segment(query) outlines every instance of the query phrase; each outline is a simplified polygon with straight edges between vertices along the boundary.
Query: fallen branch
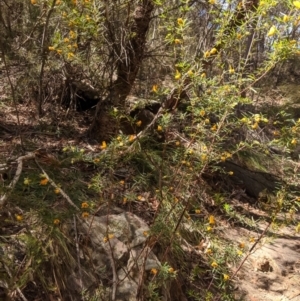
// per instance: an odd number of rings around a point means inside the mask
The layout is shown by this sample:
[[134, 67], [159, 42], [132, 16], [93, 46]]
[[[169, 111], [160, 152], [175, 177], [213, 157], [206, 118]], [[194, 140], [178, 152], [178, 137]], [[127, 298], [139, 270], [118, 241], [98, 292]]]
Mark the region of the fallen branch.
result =
[[30, 153], [26, 155], [20, 157], [16, 160], [18, 164], [16, 172], [14, 177], [12, 181], [9, 185], [8, 187], [9, 191], [4, 194], [0, 199], [0, 207], [4, 206], [8, 197], [14, 188], [18, 181], [20, 177], [22, 171], [23, 163], [24, 160], [27, 160], [35, 158], [35, 154], [34, 153]]
[[60, 192], [62, 196], [66, 199], [69, 204], [75, 208], [75, 209], [80, 210], [74, 203], [66, 193], [51, 179], [35, 158], [35, 162], [39, 168], [42, 172], [45, 177], [49, 182], [55, 189], [59, 189]]

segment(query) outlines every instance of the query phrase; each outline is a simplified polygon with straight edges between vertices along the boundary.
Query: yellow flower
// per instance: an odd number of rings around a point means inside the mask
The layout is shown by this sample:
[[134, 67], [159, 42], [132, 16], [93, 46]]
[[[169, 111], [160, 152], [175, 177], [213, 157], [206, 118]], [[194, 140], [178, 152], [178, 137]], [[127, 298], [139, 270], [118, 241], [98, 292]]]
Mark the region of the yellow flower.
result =
[[215, 224], [215, 219], [213, 215], [210, 215], [209, 218], [209, 224], [211, 225]]
[[277, 29], [274, 25], [273, 25], [270, 29], [268, 33], [267, 34], [268, 37], [270, 37], [274, 35], [276, 33]]
[[74, 53], [70, 52], [67, 54], [67, 58], [70, 59], [74, 57]]
[[56, 50], [57, 54], [61, 54], [62, 52], [62, 50], [60, 49], [58, 49]]
[[245, 247], [245, 243], [244, 242], [240, 242], [239, 244], [239, 248], [243, 249]]
[[207, 50], [204, 54], [204, 58], [206, 58], [210, 56], [210, 52], [208, 51]]
[[217, 129], [217, 125], [215, 124], [211, 127], [211, 131], [216, 131]]
[[212, 249], [208, 248], [205, 252], [206, 254], [211, 255], [213, 253]]
[[239, 41], [242, 37], [243, 36], [239, 33], [237, 33], [237, 38]]
[[157, 127], [157, 131], [162, 131], [163, 129], [161, 125], [158, 125]]
[[210, 0], [208, 1], [210, 5], [211, 3], [212, 5], [216, 3], [216, 0]]
[[199, 209], [195, 209], [195, 213], [198, 214], [202, 213], [201, 212], [201, 210]]
[[210, 120], [208, 118], [204, 120], [205, 124], [209, 124], [210, 122]]
[[183, 42], [179, 39], [175, 39], [174, 42], [176, 44], [181, 44]]
[[17, 221], [22, 221], [23, 219], [23, 215], [20, 214], [16, 214], [15, 216]]
[[31, 0], [31, 4], [34, 5], [38, 2], [35, 0]]
[[203, 72], [200, 77], [202, 78], [206, 78], [206, 74], [207, 73]]
[[181, 78], [181, 73], [177, 70], [176, 69], [175, 79], [178, 80]]
[[48, 49], [50, 51], [54, 51], [55, 49], [55, 47], [53, 46], [49, 46]]
[[212, 231], [212, 227], [211, 226], [207, 226], [206, 230], [209, 232]]
[[238, 256], [242, 256], [243, 254], [244, 253], [240, 250], [238, 250], [237, 253]]
[[290, 17], [286, 15], [284, 15], [283, 18], [283, 22], [288, 22], [290, 18]]
[[136, 136], [134, 135], [130, 135], [129, 140], [130, 142], [135, 140], [136, 138]]
[[59, 225], [60, 224], [60, 220], [58, 219], [54, 219], [53, 222], [54, 225]]
[[175, 144], [176, 146], [180, 146], [180, 141], [176, 141]]
[[143, 234], [146, 238], [149, 234], [149, 232], [148, 231], [144, 231]]
[[125, 183], [124, 179], [123, 181], [122, 179], [119, 183], [121, 184], [119, 185], [124, 185]]
[[254, 129], [257, 129], [258, 127], [258, 123], [256, 122], [251, 126], [253, 130]]
[[158, 91], [158, 85], [153, 85], [152, 88], [152, 92], [157, 93]]
[[255, 243], [255, 238], [254, 237], [250, 237], [249, 240], [249, 242], [253, 243], [254, 241]]
[[154, 268], [152, 268], [150, 272], [152, 273], [150, 274], [156, 275], [158, 272], [158, 270]]
[[72, 46], [76, 49], [78, 48], [77, 42], [76, 44], [75, 42]]
[[233, 69], [231, 65], [229, 69], [229, 74], [234, 74], [235, 73], [235, 69], [234, 68]]
[[229, 175], [231, 176], [235, 173], [233, 171], [229, 171], [228, 174]]
[[207, 154], [201, 154], [201, 160], [202, 162], [207, 160]]
[[23, 184], [25, 185], [29, 185], [31, 181], [29, 178], [25, 178]]
[[190, 70], [187, 72], [189, 76], [193, 76], [194, 74], [192, 70]]
[[61, 4], [61, 0], [56, 0], [56, 3], [54, 4], [58, 5]]
[[46, 178], [44, 178], [40, 180], [40, 185], [44, 186], [48, 184], [49, 180]]
[[211, 265], [214, 269], [215, 268], [219, 266], [218, 265], [216, 261], [213, 261]]
[[230, 277], [229, 276], [228, 274], [223, 274], [223, 277], [224, 281], [228, 281]]
[[64, 42], [67, 43], [70, 41], [69, 38], [64, 38]]
[[184, 20], [182, 18], [178, 18], [177, 21], [178, 25], [181, 26], [184, 24]]
[[101, 150], [103, 150], [107, 148], [107, 145], [105, 141], [102, 141], [102, 143], [100, 147]]
[[75, 39], [76, 38], [76, 34], [72, 29], [69, 33], [69, 35], [71, 39]]
[[99, 163], [100, 161], [100, 159], [99, 158], [95, 158], [93, 161], [96, 163]]
[[297, 143], [297, 139], [293, 138], [295, 139], [292, 139], [291, 143], [292, 145], [296, 145]]
[[55, 194], [59, 194], [60, 193], [60, 189], [59, 188], [55, 188], [54, 192]]
[[82, 202], [81, 204], [81, 208], [88, 208], [89, 206], [90, 205], [86, 202]]
[[218, 50], [216, 48], [212, 48], [209, 53], [211, 54], [209, 55], [213, 55], [216, 54]]
[[170, 272], [171, 274], [175, 272], [174, 268], [170, 267], [168, 270], [169, 274]]
[[136, 124], [139, 128], [142, 124], [142, 121], [140, 120], [139, 119], [136, 123]]
[[300, 9], [300, 1], [293, 1], [293, 5], [298, 9]]
[[200, 111], [200, 116], [203, 117], [205, 116], [206, 112], [203, 110]]
[[87, 212], [83, 212], [82, 215], [83, 218], [87, 218], [89, 215], [89, 213]]
[[145, 201], [145, 198], [142, 196], [140, 195], [136, 198], [140, 201]]

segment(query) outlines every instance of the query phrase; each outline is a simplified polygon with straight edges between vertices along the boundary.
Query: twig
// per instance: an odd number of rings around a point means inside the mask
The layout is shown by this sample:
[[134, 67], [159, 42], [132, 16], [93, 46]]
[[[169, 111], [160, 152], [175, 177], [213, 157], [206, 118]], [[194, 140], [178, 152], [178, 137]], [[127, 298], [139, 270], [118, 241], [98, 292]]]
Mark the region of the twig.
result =
[[[272, 223], [273, 221], [271, 220], [255, 242], [249, 250], [247, 254], [244, 259], [243, 259], [239, 265], [236, 270], [231, 277], [233, 279], [237, 274], [244, 264], [245, 262], [251, 254], [252, 251], [262, 238], [265, 234]], [[221, 297], [221, 294], [219, 294], [215, 300], [215, 301], [219, 301]]]
[[73, 215], [74, 226], [75, 234], [75, 241], [77, 256], [78, 271], [79, 271], [80, 282], [79, 283], [81, 291], [83, 288], [82, 273], [80, 261], [80, 257], [79, 242], [78, 234], [77, 232], [76, 217], [77, 216]]
[[35, 162], [46, 178], [49, 182], [55, 189], [59, 189], [62, 196], [66, 199], [69, 204], [75, 208], [75, 209], [80, 210], [70, 198], [55, 182], [51, 179], [38, 162], [34, 156], [35, 160]]
[[27, 160], [35, 158], [35, 154], [34, 153], [30, 153], [26, 155], [20, 157], [16, 160], [18, 164], [16, 172], [14, 177], [12, 181], [9, 185], [9, 187], [8, 185], [9, 191], [4, 194], [0, 199], [0, 206], [4, 206], [9, 195], [14, 188], [18, 181], [20, 177], [22, 170], [23, 164], [23, 160]]

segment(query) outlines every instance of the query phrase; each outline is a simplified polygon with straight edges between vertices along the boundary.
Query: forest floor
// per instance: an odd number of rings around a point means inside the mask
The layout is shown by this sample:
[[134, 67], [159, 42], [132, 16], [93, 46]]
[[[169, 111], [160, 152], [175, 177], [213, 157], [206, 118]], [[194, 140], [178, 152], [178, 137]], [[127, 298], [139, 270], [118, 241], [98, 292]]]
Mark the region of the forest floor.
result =
[[[243, 212], [247, 214], [249, 219], [257, 221], [257, 230], [250, 229], [242, 225], [232, 224], [228, 222], [223, 224], [223, 238], [237, 244], [242, 241], [247, 242], [244, 254], [247, 258], [242, 267], [233, 280], [235, 300], [256, 301], [300, 301], [300, 233], [295, 231], [295, 224], [300, 223], [300, 215], [297, 213], [292, 216], [288, 214], [282, 214], [282, 219], [292, 219], [293, 225], [286, 226], [284, 222], [276, 230], [269, 226], [264, 236], [250, 253], [247, 252], [255, 242], [249, 242], [249, 236], [257, 239], [269, 224], [268, 210], [259, 209], [257, 200], [252, 200], [252, 205], [244, 201], [241, 196], [238, 200], [233, 200], [234, 207], [237, 212]], [[89, 113], [64, 112], [60, 108], [56, 109], [44, 107], [46, 113], [44, 117], [40, 119], [36, 118], [35, 106], [31, 103], [18, 104], [17, 109], [12, 102], [9, 106], [5, 101], [7, 97], [4, 91], [0, 91], [1, 110], [0, 115], [0, 164], [16, 159], [25, 152], [37, 152], [37, 150], [45, 150], [46, 155], [43, 162], [45, 167], [56, 160], [64, 147], [72, 145], [85, 153], [99, 150], [98, 142], [86, 140], [83, 134], [87, 129], [92, 117]], [[81, 190], [85, 189], [93, 171], [85, 165], [73, 167], [76, 169], [81, 169], [79, 173], [86, 176], [78, 180], [82, 185]], [[21, 202], [17, 199], [17, 204], [10, 204], [6, 210], [11, 211], [6, 217], [13, 219], [14, 213], [25, 210], [19, 207]], [[149, 221], [145, 215], [138, 207], [134, 207], [131, 212]], [[2, 179], [2, 190], [9, 185], [11, 176]], [[2, 228], [0, 236], [8, 235], [11, 231]], [[28, 175], [30, 171], [30, 165], [23, 168]], [[233, 273], [239, 266], [230, 266]], [[53, 208], [60, 206], [57, 201], [53, 203]], [[60, 185], [69, 185], [61, 179]], [[90, 197], [97, 197], [88, 192]], [[11, 172], [15, 173], [15, 167]]]

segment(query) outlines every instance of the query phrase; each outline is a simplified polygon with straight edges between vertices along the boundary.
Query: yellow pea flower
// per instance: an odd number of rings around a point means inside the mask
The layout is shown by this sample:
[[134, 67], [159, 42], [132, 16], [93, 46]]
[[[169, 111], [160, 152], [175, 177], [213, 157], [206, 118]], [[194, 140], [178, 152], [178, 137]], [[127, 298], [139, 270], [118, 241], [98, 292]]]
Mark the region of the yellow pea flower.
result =
[[60, 220], [58, 219], [54, 219], [53, 222], [54, 225], [59, 225], [60, 224]]
[[228, 281], [230, 277], [229, 276], [228, 274], [223, 274], [223, 277], [224, 281]]
[[288, 22], [290, 18], [290, 17], [286, 15], [284, 15], [283, 18], [283, 22]]
[[82, 215], [83, 218], [87, 218], [89, 215], [89, 213], [87, 212], [83, 212]]
[[298, 9], [300, 9], [300, 1], [293, 1], [293, 5]]
[[81, 208], [88, 208], [89, 206], [90, 205], [86, 202], [82, 202], [81, 204]]
[[40, 185], [44, 186], [48, 184], [49, 180], [46, 178], [44, 178], [40, 180]]
[[17, 221], [22, 221], [23, 220], [23, 216], [20, 214], [16, 214], [15, 216]]
[[212, 48], [209, 53], [211, 54], [209, 55], [213, 55], [216, 54], [218, 50], [216, 48]]
[[178, 25], [180, 26], [184, 25], [184, 20], [182, 18], [178, 18], [177, 21]]
[[291, 143], [292, 145], [296, 145], [297, 143], [297, 139], [293, 138], [295, 139], [292, 139]]
[[152, 268], [150, 272], [152, 273], [150, 274], [156, 275], [158, 272], [158, 270], [154, 268]]
[[179, 39], [175, 39], [174, 42], [176, 44], [181, 44], [183, 42]]
[[210, 0], [208, 1], [210, 5], [211, 3], [212, 5], [216, 3], [216, 0]]
[[218, 265], [216, 261], [213, 261], [211, 265], [214, 269], [215, 268], [219, 266]]
[[215, 219], [213, 215], [210, 215], [209, 218], [209, 224], [211, 225], [215, 224]]
[[153, 85], [152, 88], [152, 92], [157, 93], [158, 91], [158, 85]]
[[158, 125], [157, 127], [157, 131], [162, 131], [163, 130], [162, 126]]
[[51, 46], [49, 46], [48, 49], [50, 51], [54, 51], [55, 49], [55, 47]]
[[269, 37], [273, 36], [276, 32], [277, 30], [275, 26], [273, 25], [270, 29], [268, 33], [267, 34], [268, 38]]
[[142, 124], [142, 121], [140, 120], [136, 122], [136, 124], [139, 128]]
[[176, 69], [175, 79], [178, 80], [181, 78], [181, 73], [177, 70]]
[[102, 143], [100, 147], [101, 151], [102, 150], [107, 148], [107, 145], [105, 141], [102, 141]]
[[231, 65], [229, 69], [229, 74], [234, 74], [235, 73], [235, 69], [234, 68], [233, 69]]

